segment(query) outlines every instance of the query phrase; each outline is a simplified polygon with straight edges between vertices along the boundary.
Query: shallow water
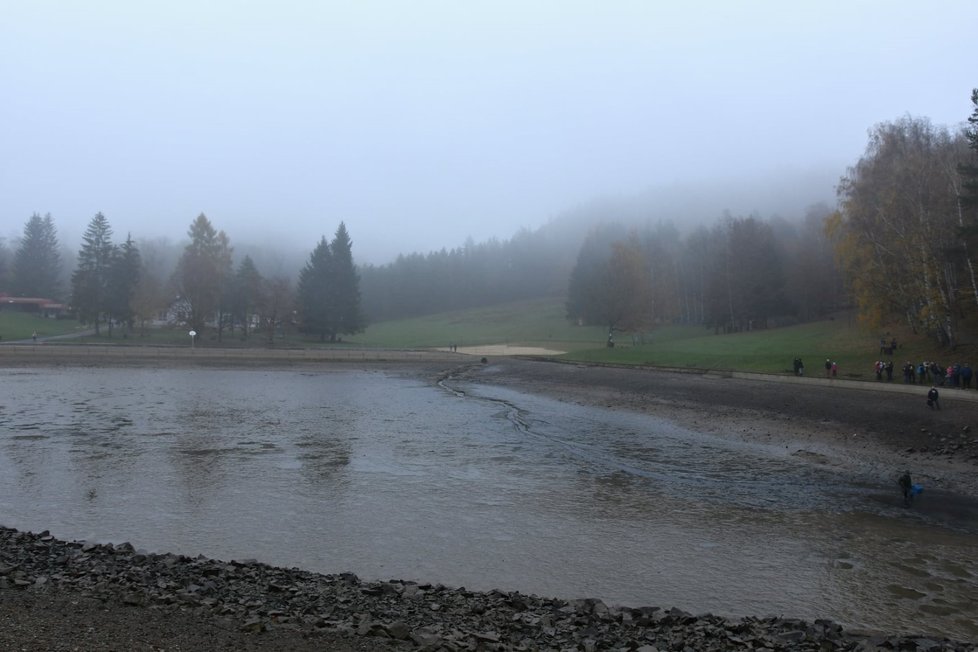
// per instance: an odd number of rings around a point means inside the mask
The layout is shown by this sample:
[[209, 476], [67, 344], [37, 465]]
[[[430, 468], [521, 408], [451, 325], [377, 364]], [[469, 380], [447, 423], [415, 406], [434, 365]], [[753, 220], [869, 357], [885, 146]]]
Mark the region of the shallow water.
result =
[[351, 571], [370, 579], [409, 578], [477, 589], [497, 588], [564, 597], [592, 596], [623, 604], [675, 606], [695, 612], [832, 618], [853, 626], [978, 639], [978, 527], [966, 516], [900, 506], [893, 478], [858, 477], [777, 448], [732, 443], [642, 415], [575, 406], [487, 385], [436, 386], [375, 372], [63, 369], [0, 371], [4, 389], [0, 412], [0, 524], [23, 529], [48, 529], [62, 538], [132, 543], [144, 549], [263, 561], [325, 572]]

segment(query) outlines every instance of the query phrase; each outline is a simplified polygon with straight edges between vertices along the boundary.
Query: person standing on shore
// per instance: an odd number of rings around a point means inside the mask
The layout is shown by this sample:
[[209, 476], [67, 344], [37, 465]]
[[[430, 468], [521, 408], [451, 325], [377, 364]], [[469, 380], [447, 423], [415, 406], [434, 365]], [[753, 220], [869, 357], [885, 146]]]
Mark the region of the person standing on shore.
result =
[[912, 479], [909, 470], [906, 470], [903, 475], [900, 476], [898, 483], [901, 488], [903, 496], [904, 504], [908, 506], [912, 503], [913, 498], [912, 487]]

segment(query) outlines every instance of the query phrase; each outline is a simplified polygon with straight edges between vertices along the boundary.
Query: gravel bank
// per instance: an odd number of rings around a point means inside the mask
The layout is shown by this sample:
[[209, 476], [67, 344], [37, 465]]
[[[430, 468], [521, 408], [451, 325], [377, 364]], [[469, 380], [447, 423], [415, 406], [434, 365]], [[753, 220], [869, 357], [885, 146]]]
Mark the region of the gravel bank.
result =
[[134, 550], [128, 542], [115, 545], [60, 541], [45, 532], [34, 534], [0, 527], [0, 644], [7, 649], [85, 649], [180, 650], [225, 649], [353, 650], [388, 649], [451, 650], [743, 650], [974, 650], [968, 643], [917, 637], [884, 637], [849, 631], [830, 621], [805, 621], [775, 617], [732, 620], [706, 614], [694, 615], [674, 609], [609, 607], [597, 599], [561, 600], [514, 593], [472, 591], [403, 581], [365, 582], [351, 574], [326, 575], [269, 566], [253, 561], [224, 561]]

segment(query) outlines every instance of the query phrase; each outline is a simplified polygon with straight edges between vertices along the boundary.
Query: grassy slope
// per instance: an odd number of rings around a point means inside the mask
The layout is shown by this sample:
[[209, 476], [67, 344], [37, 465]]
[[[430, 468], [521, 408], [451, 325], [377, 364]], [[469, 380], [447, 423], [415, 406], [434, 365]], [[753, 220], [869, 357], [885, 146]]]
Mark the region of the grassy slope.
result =
[[517, 302], [493, 307], [445, 313], [372, 325], [364, 332], [348, 339], [359, 344], [369, 346], [415, 348], [434, 347], [446, 347], [453, 343], [461, 347], [491, 344], [503, 344], [542, 347], [567, 351], [591, 348], [598, 342], [603, 342], [604, 332], [601, 328], [572, 326], [565, 318], [563, 302], [554, 299]]

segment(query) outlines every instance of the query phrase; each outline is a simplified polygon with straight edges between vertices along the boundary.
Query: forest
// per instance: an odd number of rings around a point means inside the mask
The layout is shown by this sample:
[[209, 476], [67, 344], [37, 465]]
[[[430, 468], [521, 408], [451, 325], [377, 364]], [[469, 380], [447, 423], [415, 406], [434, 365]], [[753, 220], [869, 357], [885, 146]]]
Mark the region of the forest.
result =
[[357, 265], [353, 236], [341, 222], [332, 240], [310, 244], [307, 260], [284, 262], [280, 253], [231, 246], [231, 238], [202, 215], [193, 221], [182, 244], [128, 237], [115, 244], [107, 217], [96, 213], [76, 252], [62, 247], [53, 216], [30, 215], [20, 238], [0, 244], [0, 293], [12, 297], [39, 297], [64, 302], [70, 314], [110, 337], [119, 326], [134, 334], [156, 323], [183, 324], [199, 332], [272, 335], [276, 329], [294, 328], [324, 342], [362, 331], [369, 323], [541, 297], [561, 297], [571, 322], [608, 328], [609, 344], [619, 332], [639, 337], [662, 324], [696, 324], [720, 333], [763, 329], [822, 319], [852, 309], [869, 330], [900, 322], [949, 348], [978, 330], [978, 281], [974, 260], [978, 245], [978, 88], [971, 93], [972, 112], [957, 130], [909, 116], [872, 127], [864, 154], [840, 176], [836, 205], [800, 206], [797, 215], [722, 214], [694, 228], [660, 217], [653, 219], [601, 203], [568, 211], [535, 230], [523, 229], [511, 237], [423, 253], [404, 253], [386, 265]]

